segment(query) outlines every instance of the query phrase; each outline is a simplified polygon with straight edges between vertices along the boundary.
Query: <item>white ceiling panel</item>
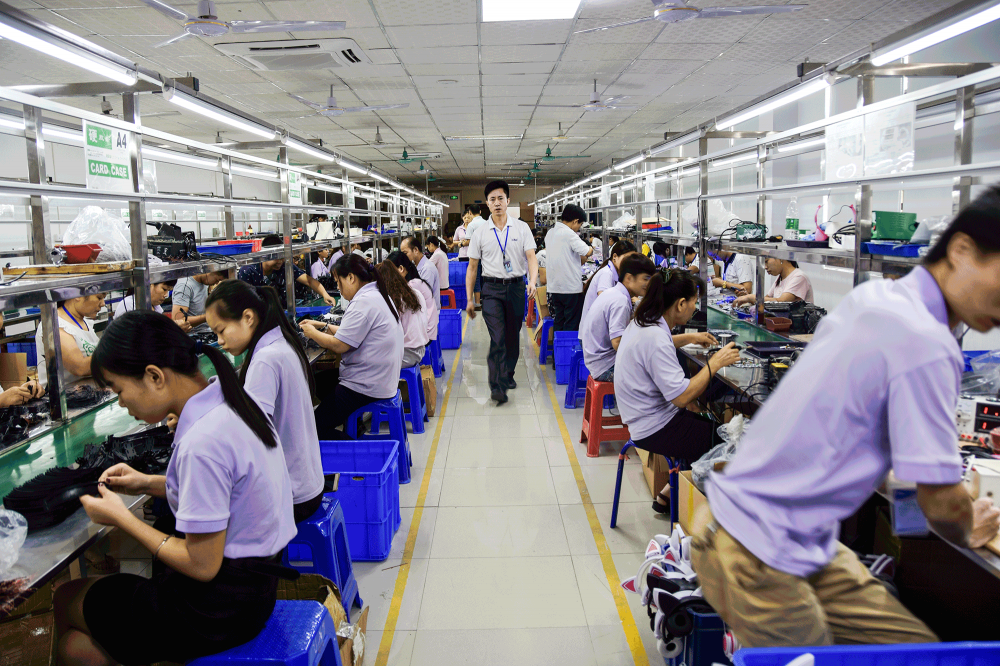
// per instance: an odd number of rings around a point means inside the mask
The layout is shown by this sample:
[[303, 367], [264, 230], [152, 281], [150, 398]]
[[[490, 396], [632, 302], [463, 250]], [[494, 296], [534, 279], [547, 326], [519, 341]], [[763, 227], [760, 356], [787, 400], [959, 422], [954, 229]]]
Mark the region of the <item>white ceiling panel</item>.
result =
[[631, 60], [637, 58], [645, 48], [645, 44], [626, 43], [616, 44], [587, 44], [569, 43], [562, 57], [563, 61], [584, 60], [588, 61], [595, 60], [602, 60], [619, 61], [623, 59]]
[[450, 47], [395, 49], [398, 56], [405, 65], [415, 64], [431, 64], [444, 62], [461, 63], [478, 63], [478, 49], [474, 46], [462, 46], [460, 47]]
[[482, 24], [481, 35], [481, 44], [486, 45], [543, 44], [563, 44], [569, 38], [571, 28], [574, 24], [569, 20], [549, 20], [547, 21], [527, 21], [491, 22]]
[[852, 25], [852, 21], [827, 20], [764, 20], [740, 39], [742, 43], [771, 44], [776, 42], [787, 43], [800, 43], [807, 46], [833, 37]]
[[687, 41], [661, 42], [650, 44], [642, 53], [642, 60], [710, 60], [719, 56], [732, 46], [732, 42], [717, 42], [713, 41], [696, 43]]
[[746, 62], [781, 62], [796, 59], [806, 48], [800, 43], [795, 42], [785, 43], [781, 41], [768, 43], [737, 43], [725, 51], [719, 58], [725, 60], [732, 60]]
[[771, 19], [767, 16], [752, 16], [748, 17], [727, 18], [723, 20], [695, 20], [668, 24], [656, 39], [657, 43], [666, 44], [683, 43], [687, 44], [696, 43], [734, 43], [738, 41], [755, 27], [765, 21]]
[[482, 86], [494, 86], [498, 85], [507, 86], [540, 86], [545, 84], [549, 78], [549, 74], [484, 74], [482, 77]]
[[422, 0], [373, 0], [377, 15], [385, 26], [436, 25], [447, 25], [476, 23], [478, 19], [476, 3], [465, 0], [436, 0], [429, 2]]
[[479, 67], [478, 63], [452, 63], [417, 64], [407, 64], [407, 71], [414, 76], [435, 76], [439, 78], [453, 78], [457, 75], [479, 75]]
[[539, 62], [503, 63], [482, 63], [481, 70], [484, 75], [515, 74], [544, 74], [549, 75], [556, 65], [556, 61], [543, 61]]
[[652, 17], [653, 6], [650, 0], [583, 0], [578, 14], [581, 19], [609, 19], [609, 23], [618, 22], [648, 17]]
[[511, 45], [485, 46], [481, 47], [483, 62], [501, 63], [520, 62], [555, 61], [564, 47], [559, 44], [554, 45], [548, 44], [533, 44], [531, 45]]
[[[572, 35], [572, 44], [626, 43], [648, 43], [654, 40], [663, 29], [664, 24], [654, 21], [650, 21], [591, 33]], [[574, 27], [575, 31], [601, 27], [615, 22], [604, 19], [580, 19]]]
[[426, 48], [445, 44], [452, 47], [461, 46], [478, 46], [476, 25], [474, 22], [460, 25], [430, 25], [386, 27], [392, 46], [399, 49]]

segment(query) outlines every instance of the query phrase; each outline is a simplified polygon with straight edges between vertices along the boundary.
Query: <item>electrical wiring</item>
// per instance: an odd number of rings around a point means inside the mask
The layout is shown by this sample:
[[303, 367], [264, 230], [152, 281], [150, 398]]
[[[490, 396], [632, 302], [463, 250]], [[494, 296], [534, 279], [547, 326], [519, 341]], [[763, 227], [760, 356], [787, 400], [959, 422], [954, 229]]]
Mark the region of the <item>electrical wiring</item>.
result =
[[0, 281], [0, 287], [9, 285], [19, 280], [27, 275], [27, 272], [23, 272], [15, 278], [5, 281]]

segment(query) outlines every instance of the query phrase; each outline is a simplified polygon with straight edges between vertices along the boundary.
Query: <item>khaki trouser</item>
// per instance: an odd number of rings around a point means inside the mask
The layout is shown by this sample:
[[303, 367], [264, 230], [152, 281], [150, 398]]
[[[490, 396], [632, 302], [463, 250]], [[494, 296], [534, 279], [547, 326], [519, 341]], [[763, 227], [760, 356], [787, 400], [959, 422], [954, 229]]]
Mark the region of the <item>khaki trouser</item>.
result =
[[714, 521], [708, 508], [704, 507], [694, 520], [692, 561], [705, 597], [731, 629], [744, 647], [814, 646], [837, 644], [880, 644], [938, 642], [937, 638], [926, 625], [910, 613], [868, 570], [848, 548], [840, 544], [833, 560], [816, 574], [804, 579], [767, 566]]

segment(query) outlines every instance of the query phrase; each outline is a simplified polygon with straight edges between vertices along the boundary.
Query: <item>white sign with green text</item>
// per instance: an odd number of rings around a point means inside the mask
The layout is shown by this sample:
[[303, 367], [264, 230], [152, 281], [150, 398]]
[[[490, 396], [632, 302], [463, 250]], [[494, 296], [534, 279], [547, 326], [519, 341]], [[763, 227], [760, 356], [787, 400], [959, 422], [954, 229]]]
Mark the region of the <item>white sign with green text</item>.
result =
[[130, 170], [130, 144], [133, 139], [131, 132], [108, 127], [85, 120], [84, 125], [85, 148], [84, 153], [87, 177], [87, 188], [123, 192], [134, 192]]

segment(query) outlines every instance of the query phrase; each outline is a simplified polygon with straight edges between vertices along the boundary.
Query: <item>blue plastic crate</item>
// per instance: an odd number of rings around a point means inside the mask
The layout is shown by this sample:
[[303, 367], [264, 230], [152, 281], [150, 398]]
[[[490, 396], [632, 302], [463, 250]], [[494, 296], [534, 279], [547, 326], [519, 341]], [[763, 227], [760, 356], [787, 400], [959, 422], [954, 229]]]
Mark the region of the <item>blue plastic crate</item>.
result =
[[918, 257], [920, 248], [926, 246], [917, 244], [884, 242], [865, 242], [864, 249], [868, 254], [877, 255], [901, 257]]
[[979, 356], [984, 354], [989, 353], [990, 350], [982, 350], [978, 351], [963, 351], [963, 354], [965, 362], [964, 372], [971, 372], [973, 369], [971, 364], [971, 360]]
[[325, 305], [321, 306], [296, 306], [296, 316], [303, 316], [320, 315], [328, 313], [331, 309], [331, 306]]
[[464, 292], [465, 288], [465, 284], [468, 262], [457, 261], [459, 262], [449, 262], [449, 287], [457, 290], [459, 288]]
[[459, 255], [458, 253], [454, 253], [448, 252], [446, 254], [449, 260], [453, 259], [457, 259]]
[[34, 338], [29, 338], [22, 342], [16, 343], [8, 343], [7, 348], [9, 353], [22, 353], [26, 354], [26, 364], [28, 367], [37, 366], [37, 350]]
[[203, 245], [197, 247], [199, 253], [207, 254], [230, 255], [246, 254], [252, 252], [253, 246], [252, 242], [246, 243], [238, 243], [223, 245]]
[[685, 638], [684, 653], [675, 659], [665, 659], [667, 666], [711, 666], [715, 664], [727, 665], [731, 663], [725, 655], [724, 646], [725, 625], [719, 615], [714, 613], [702, 613], [691, 611], [694, 627], [692, 633]]
[[361, 561], [380, 562], [386, 560], [390, 552], [394, 531], [392, 521], [388, 519], [382, 522], [372, 523], [358, 523], [346, 522], [346, 529], [350, 550], [351, 560], [354, 562]]
[[1000, 642], [976, 643], [956, 643], [842, 646], [791, 648], [748, 648], [740, 650], [734, 655], [733, 663], [737, 666], [784, 666], [798, 656], [809, 653], [815, 656], [815, 666], [994, 666], [1000, 663]]
[[467, 300], [465, 288], [464, 284], [455, 289], [454, 288], [457, 309], [461, 310], [465, 310], [467, 306]]
[[461, 347], [462, 339], [462, 309], [446, 309], [441, 311], [439, 318], [438, 339], [441, 345], [442, 349], [457, 349]]
[[554, 357], [556, 377], [556, 381], [557, 385], [564, 385], [568, 383], [570, 368], [573, 352], [579, 343], [579, 335], [577, 331], [555, 331], [553, 339]]

